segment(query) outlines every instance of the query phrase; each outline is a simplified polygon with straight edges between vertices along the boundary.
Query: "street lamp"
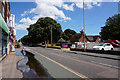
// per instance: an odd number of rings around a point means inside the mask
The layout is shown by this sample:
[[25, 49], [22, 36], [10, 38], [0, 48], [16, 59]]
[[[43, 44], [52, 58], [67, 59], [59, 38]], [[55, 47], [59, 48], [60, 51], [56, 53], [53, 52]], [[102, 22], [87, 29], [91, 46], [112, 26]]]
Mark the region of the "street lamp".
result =
[[51, 27], [51, 47], [52, 45], [52, 25]]
[[85, 13], [84, 4], [84, 0], [83, 1], [83, 22], [84, 34], [84, 39], [83, 37], [84, 43], [84, 51], [86, 51], [86, 49], [85, 46], [86, 48], [85, 44], [86, 46], [85, 41]]
[[120, 0], [118, 3], [118, 15], [120, 15]]

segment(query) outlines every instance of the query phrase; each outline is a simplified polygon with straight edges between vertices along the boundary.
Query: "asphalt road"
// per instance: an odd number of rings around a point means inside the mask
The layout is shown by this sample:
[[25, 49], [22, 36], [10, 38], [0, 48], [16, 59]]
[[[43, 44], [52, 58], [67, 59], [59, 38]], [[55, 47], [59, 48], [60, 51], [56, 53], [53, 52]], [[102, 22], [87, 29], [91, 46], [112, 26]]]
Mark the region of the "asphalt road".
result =
[[[82, 75], [78, 77], [82, 77], [95, 78], [116, 78], [120, 77], [119, 74], [120, 70], [120, 66], [119, 61], [115, 60], [102, 58], [89, 56], [77, 54], [69, 53], [64, 52], [60, 50], [47, 48], [37, 47], [26, 47], [28, 48], [32, 51], [36, 53], [35, 54], [38, 56], [42, 56], [45, 58], [37, 58], [40, 59], [45, 60], [47, 59], [51, 61], [55, 64], [57, 64], [57, 66], [62, 66], [60, 67], [64, 68], [74, 74], [78, 76], [78, 75]], [[47, 60], [45, 64], [48, 64], [45, 66], [49, 66], [49, 64]], [[61, 71], [63, 71], [62, 69]]]

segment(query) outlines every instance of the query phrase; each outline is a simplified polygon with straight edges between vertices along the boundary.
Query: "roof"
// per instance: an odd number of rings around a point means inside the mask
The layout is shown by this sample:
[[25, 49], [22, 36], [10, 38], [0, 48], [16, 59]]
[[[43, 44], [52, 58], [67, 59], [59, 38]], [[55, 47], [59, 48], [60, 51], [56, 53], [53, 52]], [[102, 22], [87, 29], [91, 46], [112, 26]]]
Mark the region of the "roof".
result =
[[78, 42], [79, 40], [82, 36], [83, 35], [78, 34], [80, 35], [76, 35], [72, 36], [72, 39], [71, 37], [70, 42]]
[[62, 38], [61, 38], [57, 41], [60, 42], [67, 42]]
[[[89, 35], [87, 36], [86, 34], [85, 37], [89, 42], [96, 42], [96, 41], [99, 36], [100, 39], [100, 36], [96, 35], [97, 36]], [[72, 36], [72, 39], [71, 37], [70, 42], [77, 42], [82, 38], [80, 37], [84, 36], [84, 33], [83, 35], [79, 34], [77, 35]]]
[[87, 36], [86, 36], [90, 41], [91, 42], [95, 42], [99, 36], [100, 39], [100, 36], [96, 35], [97, 36], [89, 35]]

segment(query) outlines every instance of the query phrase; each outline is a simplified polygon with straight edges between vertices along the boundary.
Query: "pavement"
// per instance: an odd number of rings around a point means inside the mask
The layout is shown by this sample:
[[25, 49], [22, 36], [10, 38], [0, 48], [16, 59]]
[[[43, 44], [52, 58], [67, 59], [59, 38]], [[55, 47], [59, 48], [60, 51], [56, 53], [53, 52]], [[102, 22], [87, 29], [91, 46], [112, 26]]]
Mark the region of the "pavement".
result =
[[116, 60], [120, 60], [120, 56], [116, 55], [106, 54], [97, 53], [85, 52], [76, 51], [72, 51], [64, 50], [64, 52], [66, 52], [78, 54], [90, 56], [103, 58], [111, 59]]
[[1, 71], [0, 69], [1, 73], [0, 71], [1, 75], [0, 77], [5, 78], [22, 78], [23, 76], [22, 72], [21, 71], [17, 69], [17, 62], [24, 58], [24, 56], [20, 53], [21, 49], [19, 47], [18, 50], [17, 48], [15, 52], [12, 52], [5, 57], [0, 63], [0, 67]]

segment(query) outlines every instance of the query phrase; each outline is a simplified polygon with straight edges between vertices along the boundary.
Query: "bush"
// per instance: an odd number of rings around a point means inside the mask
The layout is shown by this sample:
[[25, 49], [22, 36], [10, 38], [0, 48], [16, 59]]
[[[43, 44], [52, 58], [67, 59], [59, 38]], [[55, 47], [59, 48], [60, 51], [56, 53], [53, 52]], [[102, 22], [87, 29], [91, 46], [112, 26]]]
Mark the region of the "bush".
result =
[[62, 46], [62, 43], [57, 43], [56, 46]]

